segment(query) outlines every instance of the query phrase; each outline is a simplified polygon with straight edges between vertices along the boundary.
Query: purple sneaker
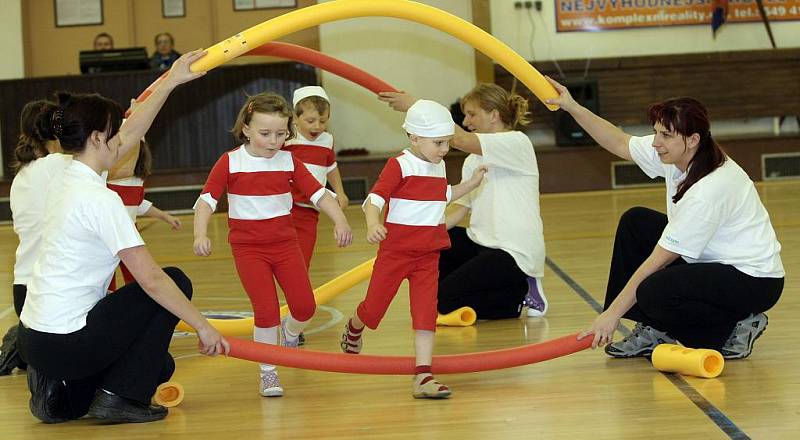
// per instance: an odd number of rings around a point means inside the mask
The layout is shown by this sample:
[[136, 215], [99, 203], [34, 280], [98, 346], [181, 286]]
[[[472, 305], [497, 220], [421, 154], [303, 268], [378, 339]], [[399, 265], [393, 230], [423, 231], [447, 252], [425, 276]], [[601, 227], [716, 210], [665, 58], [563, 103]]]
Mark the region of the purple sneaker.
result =
[[528, 308], [526, 313], [528, 317], [543, 317], [546, 313], [549, 306], [542, 287], [540, 278], [527, 277], [528, 290], [523, 300], [523, 306]]

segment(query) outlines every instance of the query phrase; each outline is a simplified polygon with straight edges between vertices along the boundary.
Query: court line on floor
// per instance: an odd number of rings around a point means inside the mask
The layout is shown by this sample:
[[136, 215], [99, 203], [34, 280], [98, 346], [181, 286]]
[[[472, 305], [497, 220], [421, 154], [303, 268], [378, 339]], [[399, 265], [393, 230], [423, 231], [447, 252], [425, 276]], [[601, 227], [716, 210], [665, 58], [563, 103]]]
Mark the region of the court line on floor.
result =
[[[677, 374], [667, 373], [661, 373], [669, 380], [716, 425], [733, 440], [742, 440], [751, 438], [745, 433], [729, 418], [725, 414], [706, 399], [681, 376]], [[581, 286], [551, 259], [547, 257], [545, 263], [561, 279], [596, 312], [599, 314], [603, 311], [603, 307]], [[630, 334], [630, 330], [620, 323], [617, 329], [626, 336]]]

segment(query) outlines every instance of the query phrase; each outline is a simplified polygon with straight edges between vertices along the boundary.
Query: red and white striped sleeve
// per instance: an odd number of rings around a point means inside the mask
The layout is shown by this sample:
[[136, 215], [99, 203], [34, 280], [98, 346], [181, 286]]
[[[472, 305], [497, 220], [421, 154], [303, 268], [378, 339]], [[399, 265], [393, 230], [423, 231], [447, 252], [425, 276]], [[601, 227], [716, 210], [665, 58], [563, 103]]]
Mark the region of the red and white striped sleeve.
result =
[[292, 156], [292, 160], [294, 165], [292, 175], [293, 186], [298, 189], [304, 195], [316, 206], [319, 200], [325, 193], [325, 189], [307, 168], [303, 162], [293, 155]]
[[225, 191], [227, 187], [229, 172], [229, 154], [227, 151], [217, 162], [212, 169], [198, 199], [193, 208], [196, 209], [200, 200], [205, 202], [215, 211], [219, 200]]
[[386, 202], [402, 180], [402, 170], [397, 158], [391, 158], [384, 167], [378, 179], [375, 183], [371, 191], [367, 196], [362, 207], [366, 207], [366, 203], [370, 202], [380, 210], [382, 210]]
[[147, 199], [143, 199], [141, 203], [138, 206], [136, 212], [137, 216], [141, 216], [146, 214], [150, 209], [152, 206], [153, 208], [153, 203]]
[[335, 145], [334, 141], [331, 141], [331, 144], [327, 160], [327, 172], [329, 173], [335, 169], [336, 169], [338, 165], [336, 161]]

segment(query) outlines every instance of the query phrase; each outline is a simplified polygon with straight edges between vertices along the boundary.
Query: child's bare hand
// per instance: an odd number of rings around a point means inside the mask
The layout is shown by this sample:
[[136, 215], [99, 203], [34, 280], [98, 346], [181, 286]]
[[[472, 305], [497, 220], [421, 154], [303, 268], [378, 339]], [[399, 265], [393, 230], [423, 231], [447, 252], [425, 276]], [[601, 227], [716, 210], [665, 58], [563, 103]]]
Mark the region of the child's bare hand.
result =
[[346, 222], [342, 224], [334, 224], [334, 232], [336, 241], [338, 247], [345, 247], [349, 246], [352, 242], [352, 230], [350, 226]]
[[488, 167], [485, 165], [481, 165], [481, 166], [474, 170], [471, 179], [477, 183], [478, 183], [483, 179], [485, 175], [488, 171]]
[[386, 239], [388, 232], [386, 228], [381, 224], [377, 224], [368, 226], [367, 237], [367, 241], [371, 244], [377, 244]]
[[193, 246], [194, 251], [195, 255], [200, 256], [209, 256], [211, 253], [211, 243], [210, 239], [206, 236], [200, 236], [195, 238]]
[[379, 100], [387, 103], [393, 109], [397, 111], [404, 112], [408, 110], [418, 99], [404, 92], [381, 92], [377, 95]]
[[164, 220], [167, 223], [171, 226], [173, 230], [178, 230], [181, 226], [182, 224], [180, 219], [174, 216], [167, 214]]

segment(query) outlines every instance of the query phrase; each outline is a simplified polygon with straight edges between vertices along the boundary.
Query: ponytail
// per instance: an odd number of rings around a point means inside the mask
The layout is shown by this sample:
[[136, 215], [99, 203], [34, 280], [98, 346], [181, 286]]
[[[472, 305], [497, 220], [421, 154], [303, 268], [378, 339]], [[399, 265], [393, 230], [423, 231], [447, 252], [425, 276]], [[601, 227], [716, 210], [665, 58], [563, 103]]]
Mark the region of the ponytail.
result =
[[152, 154], [148, 144], [145, 140], [141, 140], [139, 147], [139, 154], [133, 171], [133, 175], [143, 180], [144, 180], [152, 173]]
[[56, 92], [57, 106], [49, 112], [49, 118], [42, 118], [42, 123], [48, 125], [52, 131], [53, 136], [59, 140], [63, 151], [71, 153], [81, 153], [85, 148], [87, 140], [93, 131], [104, 132], [109, 140], [114, 137], [121, 126], [123, 111], [122, 107], [115, 102], [98, 94], [74, 94], [67, 92]]
[[481, 83], [476, 86], [461, 99], [462, 106], [469, 101], [476, 103], [480, 108], [487, 112], [497, 110], [502, 123], [508, 128], [513, 129], [528, 125], [531, 121], [528, 116], [528, 101], [523, 97], [515, 93], [510, 93], [501, 87], [495, 84], [485, 83]]
[[17, 143], [14, 152], [15, 160], [12, 162], [11, 167], [14, 174], [18, 173], [23, 166], [41, 157], [46, 156], [49, 152], [46, 147], [48, 141], [56, 140], [51, 125], [46, 121], [52, 115], [52, 111], [56, 106], [51, 102], [44, 100], [36, 100], [27, 103], [23, 108], [20, 117], [20, 131]]
[[528, 116], [528, 100], [519, 95], [514, 93], [509, 98], [510, 102], [509, 106], [512, 110], [514, 117], [513, 123], [510, 127], [514, 128], [527, 126], [532, 121]]

